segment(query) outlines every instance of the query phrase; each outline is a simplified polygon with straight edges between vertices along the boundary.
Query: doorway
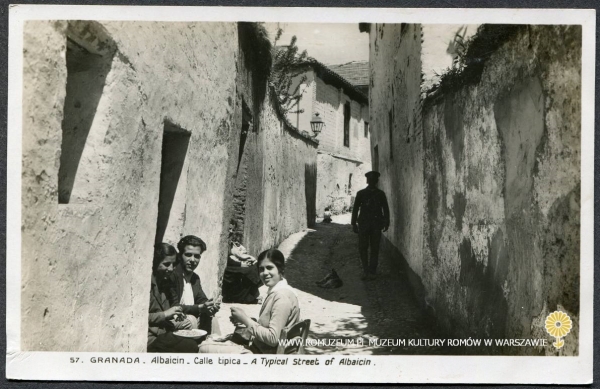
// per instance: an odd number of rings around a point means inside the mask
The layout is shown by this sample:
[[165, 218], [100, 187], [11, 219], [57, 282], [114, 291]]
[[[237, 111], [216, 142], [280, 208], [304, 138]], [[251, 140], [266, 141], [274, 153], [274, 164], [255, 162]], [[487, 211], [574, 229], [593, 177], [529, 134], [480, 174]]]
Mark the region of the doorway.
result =
[[187, 154], [191, 133], [169, 122], [165, 121], [164, 126], [161, 167], [157, 223], [155, 243], [165, 242], [170, 243], [176, 243], [181, 235], [185, 221], [185, 211], [187, 184]]

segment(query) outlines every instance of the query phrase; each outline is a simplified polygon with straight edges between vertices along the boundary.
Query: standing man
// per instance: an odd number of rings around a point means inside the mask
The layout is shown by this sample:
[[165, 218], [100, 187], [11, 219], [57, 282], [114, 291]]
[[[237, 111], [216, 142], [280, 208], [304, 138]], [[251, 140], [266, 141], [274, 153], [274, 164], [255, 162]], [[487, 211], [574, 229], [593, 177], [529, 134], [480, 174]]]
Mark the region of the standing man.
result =
[[[378, 261], [379, 248], [382, 230], [384, 232], [388, 230], [390, 222], [388, 202], [385, 193], [376, 187], [381, 173], [375, 171], [371, 171], [365, 174], [368, 186], [358, 192], [354, 203], [351, 222], [354, 232], [359, 234], [359, 250], [363, 271], [362, 280], [371, 279], [375, 278]], [[369, 245], [370, 247], [370, 259], [368, 253]]]
[[172, 304], [181, 306], [184, 314], [188, 315], [188, 319], [192, 321], [192, 327], [207, 330], [210, 334], [212, 317], [219, 309], [219, 304], [214, 302], [213, 299], [208, 299], [202, 289], [199, 276], [194, 272], [200, 261], [201, 256], [206, 249], [206, 243], [201, 239], [193, 235], [189, 235], [182, 238], [177, 244], [178, 252], [178, 263], [173, 272], [174, 276], [174, 287], [171, 294]]

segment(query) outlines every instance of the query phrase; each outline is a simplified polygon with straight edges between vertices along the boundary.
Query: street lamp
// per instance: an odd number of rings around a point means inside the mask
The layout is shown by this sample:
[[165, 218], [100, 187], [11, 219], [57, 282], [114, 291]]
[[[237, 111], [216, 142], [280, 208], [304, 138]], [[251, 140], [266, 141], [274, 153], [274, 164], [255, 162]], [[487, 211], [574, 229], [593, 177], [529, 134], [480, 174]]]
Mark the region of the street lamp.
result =
[[311, 124], [311, 128], [314, 133], [314, 137], [316, 138], [323, 129], [325, 125], [324, 121], [322, 119], [319, 115], [319, 113], [315, 113], [310, 123]]

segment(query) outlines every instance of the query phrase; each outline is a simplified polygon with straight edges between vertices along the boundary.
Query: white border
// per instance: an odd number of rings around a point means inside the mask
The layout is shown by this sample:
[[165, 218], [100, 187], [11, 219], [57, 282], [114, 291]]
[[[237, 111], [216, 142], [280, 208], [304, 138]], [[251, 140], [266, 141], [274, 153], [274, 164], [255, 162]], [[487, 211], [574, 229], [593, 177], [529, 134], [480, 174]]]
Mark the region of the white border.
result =
[[[7, 177], [7, 342], [6, 376], [13, 379], [75, 380], [168, 381], [323, 382], [492, 383], [588, 384], [592, 382], [593, 340], [593, 219], [595, 51], [595, 10], [499, 9], [301, 8], [220, 7], [94, 6], [34, 5], [10, 5], [9, 10], [9, 59]], [[581, 24], [583, 28], [582, 72], [581, 223], [580, 344], [578, 357], [447, 356], [369, 356], [375, 367], [324, 366], [324, 361], [333, 356], [304, 356], [320, 359], [320, 366], [262, 368], [251, 365], [235, 367], [187, 365], [154, 365], [150, 364], [122, 365], [89, 364], [90, 356], [108, 356], [139, 357], [141, 361], [151, 361], [151, 354], [20, 352], [20, 327], [21, 183], [22, 73], [23, 27], [25, 20], [46, 20], [50, 19], [169, 21], [239, 21], [357, 23], [361, 22], [447, 24], [509, 23], [514, 24]], [[70, 364], [69, 357], [79, 357], [84, 363]], [[248, 363], [253, 356], [238, 356]]]

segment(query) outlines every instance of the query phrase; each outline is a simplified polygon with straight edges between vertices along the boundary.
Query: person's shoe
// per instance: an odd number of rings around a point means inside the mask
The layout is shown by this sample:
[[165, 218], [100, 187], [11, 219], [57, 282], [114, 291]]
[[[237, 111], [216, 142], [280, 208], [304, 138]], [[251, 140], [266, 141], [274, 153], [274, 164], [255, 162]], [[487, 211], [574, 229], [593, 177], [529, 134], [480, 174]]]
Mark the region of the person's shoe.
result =
[[369, 276], [367, 273], [363, 273], [360, 278], [363, 281], [367, 280]]
[[375, 280], [377, 278], [377, 274], [375, 273], [369, 273], [368, 276], [368, 280]]

